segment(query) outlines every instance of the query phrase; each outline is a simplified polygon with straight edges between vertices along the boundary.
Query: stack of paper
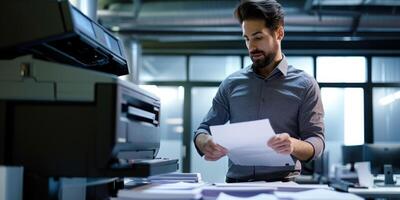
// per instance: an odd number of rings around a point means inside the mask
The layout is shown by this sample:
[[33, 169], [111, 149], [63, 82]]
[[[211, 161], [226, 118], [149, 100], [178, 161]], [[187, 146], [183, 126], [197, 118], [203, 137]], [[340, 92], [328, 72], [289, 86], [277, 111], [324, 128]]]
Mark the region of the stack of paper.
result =
[[275, 195], [279, 198], [291, 199], [296, 200], [360, 200], [364, 199], [362, 198], [350, 193], [339, 192], [331, 190], [323, 189], [311, 189], [313, 190], [309, 190], [300, 192], [275, 192]]
[[147, 185], [131, 189], [124, 189], [118, 191], [118, 200], [152, 200], [156, 199], [171, 200], [178, 200], [197, 199], [201, 199], [201, 187], [205, 184], [199, 183], [187, 183], [179, 182], [181, 183], [161, 184], [155, 184]]
[[226, 185], [224, 186], [209, 186], [203, 187], [201, 194], [202, 194], [204, 200], [213, 199], [215, 199], [222, 193], [238, 197], [248, 197], [264, 193], [271, 193], [277, 189], [274, 187], [269, 187], [265, 186], [261, 187], [260, 186], [240, 185], [236, 185], [228, 186], [230, 185]]
[[148, 177], [147, 179], [152, 183], [175, 183], [180, 182], [197, 183], [202, 182], [202, 179], [200, 173], [167, 173], [169, 174], [164, 174], [153, 176]]
[[315, 190], [311, 190], [304, 192], [290, 193], [286, 193], [280, 192], [275, 195], [269, 194], [261, 194], [253, 196], [247, 197], [238, 197], [229, 195], [222, 193], [220, 194], [216, 200], [276, 200], [280, 199], [303, 200], [356, 200], [360, 200], [364, 199], [353, 194], [336, 192], [322, 189], [317, 189]]
[[223, 193], [221, 193], [216, 200], [278, 200], [278, 198], [273, 195], [269, 194], [259, 194], [254, 196], [248, 197], [239, 197], [233, 196]]
[[276, 191], [291, 192], [295, 192], [304, 191], [312, 189], [323, 189], [332, 190], [328, 185], [312, 184], [299, 184], [293, 181], [287, 182], [278, 181], [274, 182], [268, 182], [260, 181], [258, 182], [254, 182], [234, 183], [220, 183], [214, 184], [215, 186], [220, 187], [232, 187], [230, 188], [237, 187], [251, 187], [255, 188], [257, 187], [275, 189]]

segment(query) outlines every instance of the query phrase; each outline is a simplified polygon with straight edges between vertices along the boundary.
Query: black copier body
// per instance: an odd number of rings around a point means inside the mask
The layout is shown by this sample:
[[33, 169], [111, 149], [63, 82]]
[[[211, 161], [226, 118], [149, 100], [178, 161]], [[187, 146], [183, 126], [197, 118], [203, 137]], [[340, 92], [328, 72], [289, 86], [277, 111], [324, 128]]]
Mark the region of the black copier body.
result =
[[[102, 198], [113, 193], [104, 190], [114, 191], [120, 188], [121, 177], [146, 177], [152, 175], [176, 171], [178, 167], [177, 160], [156, 158], [160, 145], [160, 102], [159, 98], [135, 85], [116, 76], [128, 73], [128, 68], [120, 41], [101, 26], [88, 18], [66, 1], [48, 1], [35, 2], [27, 1], [11, 1], [5, 6], [9, 11], [0, 13], [0, 26], [11, 29], [4, 31], [0, 40], [0, 166], [22, 166], [24, 170], [24, 199], [59, 199], [57, 192], [58, 180], [65, 177], [83, 177], [95, 180], [106, 178], [111, 181], [90, 193], [85, 194], [90, 199]], [[35, 22], [41, 24], [42, 30], [34, 28]], [[36, 29], [32, 32], [19, 33], [25, 29]], [[16, 17], [16, 13], [25, 12], [25, 15]]]

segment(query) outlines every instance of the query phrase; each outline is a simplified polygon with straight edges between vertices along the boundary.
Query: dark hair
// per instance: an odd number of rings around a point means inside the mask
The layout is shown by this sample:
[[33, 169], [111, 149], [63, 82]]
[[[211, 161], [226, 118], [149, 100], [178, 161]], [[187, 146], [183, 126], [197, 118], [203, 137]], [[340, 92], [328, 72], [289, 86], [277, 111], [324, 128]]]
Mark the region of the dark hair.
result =
[[237, 6], [234, 12], [235, 16], [241, 24], [244, 20], [253, 19], [261, 19], [265, 20], [265, 24], [267, 28], [274, 31], [280, 26], [284, 26], [284, 15], [282, 7], [276, 0], [242, 0]]

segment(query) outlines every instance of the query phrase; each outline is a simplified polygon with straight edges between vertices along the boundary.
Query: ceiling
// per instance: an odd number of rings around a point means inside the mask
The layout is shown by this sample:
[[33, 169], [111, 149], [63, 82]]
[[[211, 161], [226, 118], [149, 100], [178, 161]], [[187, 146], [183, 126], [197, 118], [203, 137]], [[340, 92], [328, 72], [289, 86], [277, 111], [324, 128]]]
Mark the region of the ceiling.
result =
[[[239, 0], [98, 0], [98, 16], [99, 22], [113, 31], [123, 34], [133, 35], [143, 41], [172, 42], [233, 41], [242, 41], [240, 25], [233, 16], [233, 11]], [[382, 41], [400, 40], [400, 0], [277, 0], [283, 5], [285, 13], [285, 40], [292, 41]]]

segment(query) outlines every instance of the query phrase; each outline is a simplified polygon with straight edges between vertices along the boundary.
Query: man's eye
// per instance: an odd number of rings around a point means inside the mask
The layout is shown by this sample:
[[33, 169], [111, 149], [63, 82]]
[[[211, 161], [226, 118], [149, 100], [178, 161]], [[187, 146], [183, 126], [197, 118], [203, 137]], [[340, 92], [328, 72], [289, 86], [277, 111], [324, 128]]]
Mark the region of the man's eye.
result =
[[261, 40], [263, 38], [261, 37], [255, 37], [255, 40]]

